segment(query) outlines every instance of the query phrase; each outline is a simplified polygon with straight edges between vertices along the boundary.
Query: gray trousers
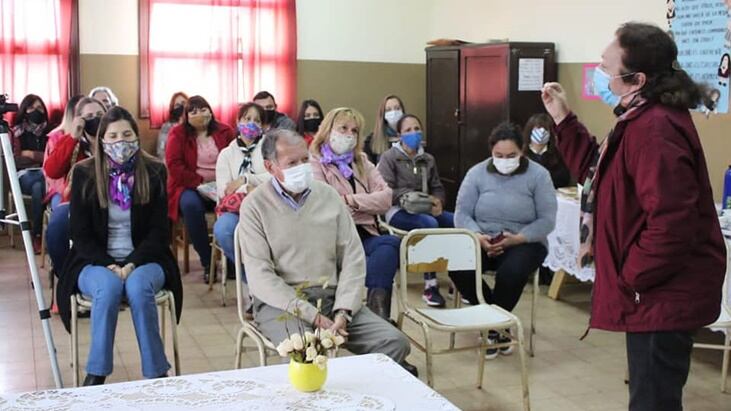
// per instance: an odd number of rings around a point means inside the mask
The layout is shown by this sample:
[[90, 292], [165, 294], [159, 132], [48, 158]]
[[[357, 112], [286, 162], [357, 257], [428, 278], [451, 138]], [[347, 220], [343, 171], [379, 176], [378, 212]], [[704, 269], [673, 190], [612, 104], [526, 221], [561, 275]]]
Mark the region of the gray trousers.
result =
[[[364, 305], [353, 317], [346, 330], [349, 334], [346, 339], [345, 348], [355, 354], [381, 353], [400, 363], [410, 354], [410, 342], [404, 334], [391, 324], [373, 313]], [[276, 345], [287, 338], [287, 329], [292, 333], [299, 332], [300, 327], [307, 331], [313, 331], [311, 324], [291, 316], [285, 321], [280, 319], [284, 311], [267, 305], [254, 297], [253, 305], [253, 314], [259, 330]], [[310, 303], [316, 306], [318, 299], [322, 299], [321, 314], [333, 319], [333, 309], [335, 293], [334, 288], [311, 287], [303, 290]]]

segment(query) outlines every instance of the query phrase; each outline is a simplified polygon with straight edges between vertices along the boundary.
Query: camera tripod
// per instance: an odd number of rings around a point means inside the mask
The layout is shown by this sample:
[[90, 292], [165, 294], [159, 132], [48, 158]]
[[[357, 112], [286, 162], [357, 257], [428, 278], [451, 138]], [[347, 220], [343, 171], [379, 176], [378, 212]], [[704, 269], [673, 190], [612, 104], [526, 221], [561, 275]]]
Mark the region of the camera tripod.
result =
[[43, 286], [40, 279], [33, 249], [30, 228], [21, 191], [10, 138], [8, 124], [0, 116], [0, 151], [4, 156], [4, 164], [9, 176], [10, 188], [13, 195], [16, 213], [6, 215], [3, 198], [4, 194], [2, 190], [2, 164], [0, 164], [0, 225], [14, 225], [20, 227], [23, 242], [31, 277], [50, 360], [56, 388], [63, 388], [50, 322], [51, 315], [49, 309], [46, 305], [43, 294]]

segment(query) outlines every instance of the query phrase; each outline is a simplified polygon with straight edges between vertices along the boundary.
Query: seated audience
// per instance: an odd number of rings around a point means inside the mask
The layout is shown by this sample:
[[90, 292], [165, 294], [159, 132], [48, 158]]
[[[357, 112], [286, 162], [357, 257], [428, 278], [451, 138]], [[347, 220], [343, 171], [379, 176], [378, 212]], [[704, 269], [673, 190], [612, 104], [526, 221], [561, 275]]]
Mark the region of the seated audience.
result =
[[[455, 226], [476, 232], [482, 249], [483, 270], [496, 270], [494, 291], [483, 281], [483, 294], [488, 304], [495, 304], [511, 312], [516, 306], [530, 275], [540, 267], [547, 254], [547, 235], [554, 229], [557, 206], [557, 201], [550, 175], [546, 169], [522, 155], [524, 143], [520, 127], [505, 122], [493, 130], [488, 140], [492, 157], [470, 168], [459, 189], [456, 205]], [[450, 277], [457, 288], [471, 304], [478, 304], [473, 272], [451, 272]], [[506, 355], [512, 353], [512, 347], [487, 350], [486, 359], [495, 358], [499, 352]], [[500, 336], [494, 331], [490, 331], [488, 337], [493, 342], [507, 342], [507, 337]]]
[[30, 219], [34, 253], [39, 255], [41, 244], [42, 226], [46, 188], [42, 168], [44, 152], [47, 144], [48, 120], [48, 112], [42, 99], [37, 95], [29, 94], [22, 100], [17, 113], [14, 119], [12, 131], [12, 144], [15, 163], [18, 171], [18, 179], [22, 194], [31, 195], [31, 208]]
[[115, 95], [110, 88], [101, 86], [102, 87], [96, 87], [90, 91], [89, 96], [90, 97], [102, 103], [107, 111], [112, 107], [119, 104], [118, 99]]
[[277, 105], [273, 95], [266, 91], [262, 91], [254, 95], [253, 102], [261, 106], [264, 110], [264, 115], [262, 119], [263, 126], [263, 130], [267, 131], [271, 129], [282, 129], [295, 130], [296, 128], [294, 121], [283, 113], [276, 111]]
[[[216, 163], [216, 183], [219, 202], [217, 209], [218, 216], [213, 229], [214, 235], [228, 260], [232, 264], [234, 260], [234, 232], [239, 220], [239, 212], [241, 204], [245, 197], [261, 184], [269, 179], [269, 174], [264, 167], [264, 162], [261, 151], [262, 131], [261, 119], [263, 115], [262, 107], [254, 103], [246, 103], [240, 107], [238, 113], [237, 136], [220, 154]], [[229, 270], [230, 277], [235, 274], [233, 270]]]
[[141, 357], [142, 373], [145, 378], [165, 377], [170, 366], [166, 358], [158, 325], [158, 313], [154, 295], [164, 287], [174, 292], [178, 314], [182, 306], [182, 288], [179, 272], [171, 251], [165, 186], [166, 172], [164, 165], [140, 149], [138, 126], [131, 114], [121, 107], [114, 107], [103, 117], [97, 139], [92, 142], [94, 156], [78, 164], [72, 171], [71, 208], [71, 236], [73, 244], [58, 285], [58, 306], [65, 325], [69, 330], [70, 296], [79, 292], [92, 299], [91, 322], [91, 338], [84, 385], [102, 385], [113, 368], [114, 339], [120, 305], [123, 299], [130, 307]]
[[340, 108], [328, 112], [311, 148], [311, 163], [315, 179], [327, 183], [337, 190], [352, 215], [366, 255], [366, 269], [367, 305], [375, 314], [389, 321], [393, 281], [395, 274], [399, 267], [400, 238], [389, 235], [380, 235], [376, 217], [385, 213], [391, 207], [392, 191], [385, 182], [376, 168], [362, 151], [364, 119], [360, 113], [350, 108]]
[[405, 107], [401, 99], [395, 95], [389, 95], [384, 98], [379, 106], [374, 124], [374, 129], [372, 133], [366, 137], [364, 145], [364, 151], [368, 156], [370, 161], [374, 164], [378, 164], [381, 155], [390, 149], [393, 145], [397, 144], [399, 140], [396, 128], [398, 122], [406, 111]]
[[[420, 120], [416, 116], [408, 114], [401, 117], [395, 126], [399, 136], [400, 141], [383, 154], [378, 165], [378, 169], [385, 180], [393, 191], [392, 206], [385, 215], [386, 222], [399, 229], [406, 230], [425, 228], [449, 228], [454, 227], [454, 217], [452, 213], [444, 210], [445, 191], [438, 174], [435, 158], [430, 154], [425, 152], [422, 146], [422, 128]], [[425, 281], [425, 288], [422, 298], [429, 306], [444, 307], [445, 301], [440, 293], [436, 273], [426, 273], [424, 277]], [[402, 197], [413, 195], [409, 193], [421, 193], [429, 195], [431, 203], [431, 211], [414, 215], [401, 207]], [[426, 191], [422, 186], [426, 179]]]
[[188, 99], [188, 96], [182, 92], [176, 92], [171, 98], [169, 105], [168, 119], [161, 127], [158, 135], [157, 148], [157, 157], [164, 160], [165, 156], [165, 148], [169, 133], [173, 126], [182, 123], [184, 117], [183, 116], [184, 109]]
[[556, 137], [553, 131], [555, 127], [552, 118], [547, 114], [544, 113], [540, 114], [536, 114], [529, 118], [523, 130], [524, 141], [529, 142], [524, 149], [524, 154], [529, 159], [541, 165], [549, 171], [555, 188], [566, 187], [571, 186], [571, 178], [570, 173], [561, 156], [556, 146]]
[[217, 121], [209, 104], [202, 96], [193, 96], [188, 101], [185, 109], [183, 122], [170, 130], [166, 152], [166, 162], [169, 172], [167, 183], [168, 199], [168, 213], [171, 220], [176, 223], [182, 214], [187, 232], [204, 268], [203, 279], [207, 281], [209, 272], [211, 251], [208, 235], [208, 230], [205, 213], [214, 209], [215, 201], [202, 196], [197, 189], [202, 184], [216, 182], [216, 162], [220, 151], [230, 144], [234, 137], [234, 133], [231, 127]]
[[323, 119], [323, 112], [318, 102], [311, 99], [303, 101], [298, 114], [297, 121], [297, 132], [303, 136], [309, 147], [314, 139], [314, 137]]
[[[361, 304], [366, 269], [364, 252], [349, 209], [336, 190], [321, 182], [312, 180], [312, 171], [306, 144], [301, 136], [290, 130], [277, 130], [267, 134], [262, 149], [266, 169], [273, 177], [248, 196], [241, 209], [240, 243], [252, 295], [254, 318], [263, 334], [277, 344], [287, 337], [287, 330], [322, 328], [347, 337], [345, 348], [356, 354], [382, 353], [415, 372], [415, 368], [404, 361], [410, 350], [409, 340], [400, 331]], [[296, 301], [296, 287], [301, 286], [307, 301]], [[296, 306], [297, 317], [291, 316], [283, 321], [278, 320], [285, 313], [294, 314]], [[321, 285], [322, 277], [326, 277], [326, 283]], [[321, 311], [316, 308], [321, 300]]]
[[92, 148], [97, 136], [100, 121], [106, 110], [100, 102], [88, 97], [81, 97], [75, 107], [75, 116], [66, 133], [58, 139], [54, 138], [53, 147], [49, 151], [43, 165], [43, 169], [46, 176], [51, 179], [64, 181], [65, 183], [58, 188], [62, 190], [58, 198], [59, 202], [52, 211], [46, 234], [48, 252], [55, 272], [60, 273], [69, 250], [69, 226], [70, 172], [73, 166], [78, 162], [92, 156]]

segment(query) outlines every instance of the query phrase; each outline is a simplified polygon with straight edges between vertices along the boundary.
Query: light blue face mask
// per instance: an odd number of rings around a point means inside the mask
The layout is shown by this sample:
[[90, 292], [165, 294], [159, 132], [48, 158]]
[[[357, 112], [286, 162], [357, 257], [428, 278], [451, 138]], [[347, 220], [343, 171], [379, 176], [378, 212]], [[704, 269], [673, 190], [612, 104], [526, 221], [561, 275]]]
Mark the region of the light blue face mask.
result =
[[610, 88], [610, 81], [614, 78], [620, 78], [636, 74], [634, 73], [630, 73], [616, 76], [612, 76], [607, 73], [598, 66], [594, 68], [593, 80], [595, 89], [603, 102], [613, 108], [619, 105], [622, 97], [613, 93]]

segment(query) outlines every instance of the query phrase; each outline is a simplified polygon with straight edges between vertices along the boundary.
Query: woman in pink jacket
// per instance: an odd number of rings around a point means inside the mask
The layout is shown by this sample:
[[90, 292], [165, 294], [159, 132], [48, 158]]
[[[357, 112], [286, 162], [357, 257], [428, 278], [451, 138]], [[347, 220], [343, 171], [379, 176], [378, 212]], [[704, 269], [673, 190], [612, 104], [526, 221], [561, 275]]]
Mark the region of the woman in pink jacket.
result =
[[315, 179], [325, 182], [336, 189], [350, 209], [365, 251], [367, 263], [366, 271], [367, 305], [372, 311], [386, 320], [390, 320], [390, 308], [393, 279], [399, 264], [400, 238], [393, 236], [380, 234], [378, 230], [377, 216], [385, 213], [391, 207], [392, 191], [385, 182], [376, 168], [363, 152], [363, 116], [355, 110], [348, 108], [338, 108], [329, 112], [322, 122], [310, 148], [312, 154], [311, 161]]

